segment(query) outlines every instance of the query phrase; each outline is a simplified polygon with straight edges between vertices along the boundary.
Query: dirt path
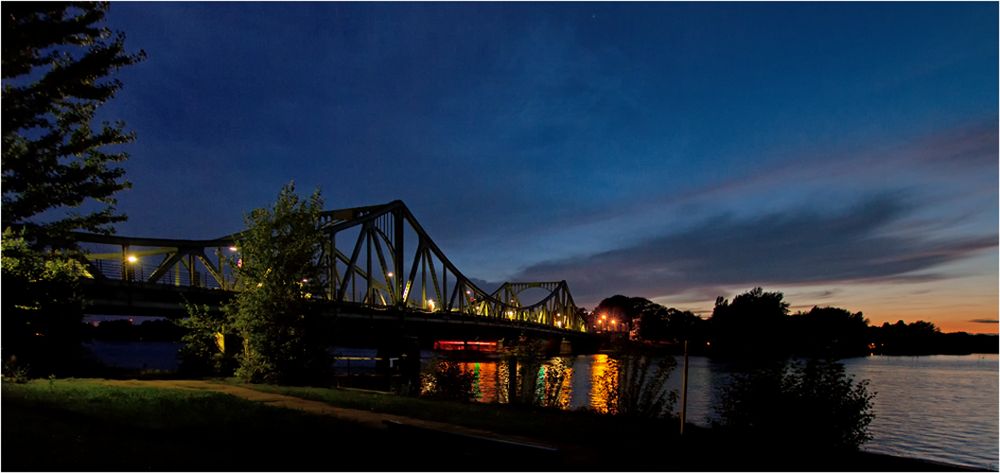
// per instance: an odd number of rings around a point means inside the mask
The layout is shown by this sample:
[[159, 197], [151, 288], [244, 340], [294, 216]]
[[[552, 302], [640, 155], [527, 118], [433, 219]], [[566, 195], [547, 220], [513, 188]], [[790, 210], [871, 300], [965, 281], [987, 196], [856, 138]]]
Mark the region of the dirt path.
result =
[[240, 386], [201, 380], [100, 380], [102, 384], [121, 387], [145, 387], [165, 389], [181, 389], [217, 392], [256, 402], [265, 403], [272, 406], [298, 410], [317, 415], [325, 415], [375, 428], [386, 428], [386, 422], [393, 422], [411, 427], [468, 436], [544, 449], [553, 449], [554, 447], [540, 443], [532, 439], [515, 436], [498, 434], [493, 432], [446, 423], [356, 409], [336, 407], [324, 402], [305, 399], [287, 395], [263, 392]]

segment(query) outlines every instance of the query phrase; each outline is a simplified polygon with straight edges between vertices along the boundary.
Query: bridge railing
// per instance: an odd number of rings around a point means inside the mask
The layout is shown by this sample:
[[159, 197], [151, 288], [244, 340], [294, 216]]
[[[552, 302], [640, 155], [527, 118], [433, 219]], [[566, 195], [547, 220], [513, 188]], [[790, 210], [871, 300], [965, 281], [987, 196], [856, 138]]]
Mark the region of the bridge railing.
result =
[[80, 233], [75, 236], [86, 253], [86, 262], [94, 279], [136, 283], [168, 285], [193, 288], [231, 290], [236, 289], [236, 275], [232, 266], [239, 263], [228, 255], [234, 251], [226, 251], [233, 245], [225, 240], [211, 240], [207, 241], [152, 239], [87, 234]]

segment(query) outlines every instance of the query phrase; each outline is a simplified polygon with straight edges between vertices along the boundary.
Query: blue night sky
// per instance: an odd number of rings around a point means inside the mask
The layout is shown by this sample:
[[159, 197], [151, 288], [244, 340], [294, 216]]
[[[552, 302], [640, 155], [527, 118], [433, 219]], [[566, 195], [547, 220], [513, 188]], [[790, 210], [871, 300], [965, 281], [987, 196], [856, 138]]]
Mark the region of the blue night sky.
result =
[[329, 209], [403, 200], [462, 272], [485, 281], [567, 279], [579, 304], [589, 307], [615, 293], [645, 297], [679, 308], [708, 311], [717, 295], [729, 297], [757, 285], [784, 292], [796, 311], [818, 303], [863, 311], [872, 322], [925, 319], [951, 331], [996, 332], [998, 289], [998, 7], [996, 3], [677, 4], [323, 3], [113, 3], [107, 25], [125, 33], [129, 50], [145, 49], [149, 59], [117, 74], [126, 87], [101, 110], [107, 119], [123, 119], [138, 135], [125, 168], [135, 188], [120, 194], [119, 208], [131, 217], [117, 229], [123, 235], [205, 239], [241, 230], [243, 213], [272, 202], [281, 186], [293, 179], [303, 194], [320, 186]]

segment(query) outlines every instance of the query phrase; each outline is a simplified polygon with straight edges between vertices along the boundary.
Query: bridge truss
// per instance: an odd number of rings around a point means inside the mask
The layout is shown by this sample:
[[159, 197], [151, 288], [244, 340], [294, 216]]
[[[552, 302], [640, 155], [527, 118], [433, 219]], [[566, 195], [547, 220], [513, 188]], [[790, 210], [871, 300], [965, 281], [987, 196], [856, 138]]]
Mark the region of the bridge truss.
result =
[[[547, 282], [507, 282], [492, 292], [485, 291], [459, 271], [430, 237], [403, 202], [395, 201], [387, 204], [322, 212], [319, 223], [327, 237], [317, 250], [317, 261], [322, 269], [324, 293], [315, 296], [345, 307], [355, 306], [371, 309], [391, 309], [412, 313], [461, 314], [517, 323], [537, 324], [564, 330], [585, 331], [586, 327], [565, 281]], [[229, 291], [239, 291], [239, 233], [211, 240], [182, 240], [101, 235], [76, 233], [75, 237], [88, 252], [86, 261], [97, 280]], [[534, 294], [538, 300], [527, 304], [521, 302], [525, 294]]]

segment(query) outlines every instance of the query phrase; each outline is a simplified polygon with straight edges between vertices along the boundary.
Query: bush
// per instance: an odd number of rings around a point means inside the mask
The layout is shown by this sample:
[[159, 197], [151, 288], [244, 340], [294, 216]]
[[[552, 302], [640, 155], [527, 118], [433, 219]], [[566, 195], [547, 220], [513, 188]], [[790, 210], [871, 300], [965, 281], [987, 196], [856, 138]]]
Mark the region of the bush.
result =
[[874, 417], [872, 410], [873, 393], [869, 393], [867, 379], [856, 383], [844, 371], [843, 365], [830, 361], [810, 360], [804, 363], [782, 363], [754, 369], [734, 376], [729, 384], [721, 388], [720, 403], [714, 408], [720, 419], [717, 425], [750, 442], [769, 442], [805, 450], [856, 449], [871, 437], [867, 427]]
[[433, 360], [428, 370], [421, 375], [422, 381], [421, 395], [440, 399], [453, 400], [467, 402], [476, 399], [475, 388], [478, 377], [475, 373], [464, 371], [458, 363], [439, 360]]
[[607, 371], [597, 380], [599, 392], [603, 395], [606, 412], [610, 414], [649, 418], [659, 418], [669, 414], [673, 409], [678, 394], [674, 391], [668, 391], [665, 386], [671, 372], [676, 366], [676, 360], [672, 356], [654, 357], [647, 353], [642, 353], [634, 349], [620, 349], [617, 353], [609, 357]]
[[237, 366], [236, 354], [239, 350], [239, 345], [233, 343], [237, 337], [232, 336], [227, 329], [226, 318], [224, 314], [211, 311], [209, 306], [185, 305], [189, 316], [176, 322], [178, 326], [185, 328], [188, 332], [180, 338], [183, 344], [178, 354], [180, 371], [190, 376], [232, 376]]

